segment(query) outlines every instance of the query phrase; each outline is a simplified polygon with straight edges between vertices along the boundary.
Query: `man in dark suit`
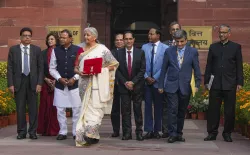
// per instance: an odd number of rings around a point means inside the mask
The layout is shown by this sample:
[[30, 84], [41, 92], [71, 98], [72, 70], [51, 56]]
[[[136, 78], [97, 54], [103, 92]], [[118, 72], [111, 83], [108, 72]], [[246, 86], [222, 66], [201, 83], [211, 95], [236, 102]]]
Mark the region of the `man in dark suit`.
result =
[[[120, 110], [121, 112], [120, 103], [120, 94], [118, 89], [117, 80], [116, 81], [114, 87], [114, 95], [112, 107], [111, 114], [111, 120], [113, 128], [113, 132], [111, 136], [113, 137], [117, 137], [121, 134], [119, 134], [120, 130]], [[120, 49], [125, 47], [124, 46], [123, 34], [119, 33], [115, 35], [115, 48], [111, 50], [112, 53], [115, 57], [116, 52]]]
[[8, 86], [10, 91], [15, 97], [17, 116], [17, 132], [18, 134], [17, 139], [25, 139], [27, 133], [26, 114], [25, 116], [26, 110], [26, 102], [28, 106], [29, 116], [29, 127], [28, 131], [30, 139], [37, 139], [36, 133], [38, 112], [37, 95], [41, 90], [41, 86], [43, 82], [43, 60], [42, 53], [40, 48], [36, 46], [31, 44], [32, 30], [29, 28], [23, 28], [20, 32], [20, 36], [21, 44], [10, 47], [8, 57], [7, 76], [8, 82]]
[[[191, 85], [190, 85], [192, 74], [192, 70], [194, 70], [195, 81], [196, 93], [200, 85], [201, 80], [201, 76], [198, 57], [198, 53], [197, 49], [187, 46], [186, 47], [187, 39], [187, 32], [183, 30], [179, 30], [174, 33], [174, 38], [176, 42], [176, 46], [173, 46], [167, 49], [165, 53], [162, 67], [159, 85], [159, 92], [163, 94], [163, 88], [167, 95], [165, 96], [167, 99], [167, 108], [168, 120], [167, 124], [169, 136], [168, 142], [171, 143], [178, 141], [184, 142], [186, 140], [182, 137], [183, 133], [182, 130], [183, 130], [185, 114], [189, 101], [191, 93]], [[163, 84], [165, 80], [165, 85]]]
[[142, 94], [144, 86], [145, 63], [145, 56], [143, 51], [134, 47], [133, 47], [135, 39], [132, 32], [124, 32], [124, 38], [125, 48], [121, 49], [116, 52], [116, 58], [120, 65], [119, 66], [116, 72], [116, 77], [118, 81], [118, 88], [120, 93], [121, 99], [122, 122], [123, 135], [122, 140], [127, 140], [132, 139], [131, 110], [131, 98], [133, 102], [133, 107], [135, 119], [136, 129], [136, 139], [142, 142], [143, 138], [142, 135], [143, 129], [142, 131], [143, 122], [141, 105], [142, 103]]
[[209, 49], [207, 60], [204, 83], [207, 88], [209, 87], [209, 82], [212, 75], [214, 76], [212, 83], [211, 88], [209, 94], [209, 102], [207, 122], [207, 128], [208, 136], [204, 140], [206, 141], [215, 140], [218, 133], [219, 122], [220, 116], [220, 111], [222, 100], [224, 100], [224, 106], [225, 122], [224, 126], [223, 137], [226, 142], [232, 142], [231, 133], [234, 127], [235, 117], [236, 92], [242, 88], [243, 84], [243, 66], [241, 49], [241, 45], [233, 42], [228, 39], [231, 34], [229, 26], [225, 25], [221, 25], [219, 31], [219, 35], [220, 41], [211, 45]]

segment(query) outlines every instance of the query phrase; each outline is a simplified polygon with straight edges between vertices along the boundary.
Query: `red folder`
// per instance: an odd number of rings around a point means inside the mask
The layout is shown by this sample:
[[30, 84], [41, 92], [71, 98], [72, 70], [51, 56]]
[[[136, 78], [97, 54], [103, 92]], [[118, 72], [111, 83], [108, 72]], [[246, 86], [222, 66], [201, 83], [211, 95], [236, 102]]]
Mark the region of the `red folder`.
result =
[[96, 74], [101, 73], [102, 65], [102, 60], [103, 62], [102, 58], [95, 58], [91, 59], [88, 59], [84, 60], [84, 66], [83, 73], [86, 74]]

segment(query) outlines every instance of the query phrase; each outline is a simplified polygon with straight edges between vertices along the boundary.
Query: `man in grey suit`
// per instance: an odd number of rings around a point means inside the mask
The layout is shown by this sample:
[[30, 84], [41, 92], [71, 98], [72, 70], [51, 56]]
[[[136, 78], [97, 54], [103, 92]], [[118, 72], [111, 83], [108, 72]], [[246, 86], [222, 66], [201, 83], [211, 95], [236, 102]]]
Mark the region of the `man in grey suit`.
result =
[[10, 47], [8, 56], [7, 75], [8, 86], [10, 91], [14, 96], [16, 104], [17, 118], [17, 132], [18, 134], [17, 139], [25, 139], [27, 134], [26, 111], [26, 102], [28, 106], [29, 120], [29, 127], [28, 131], [30, 139], [37, 139], [36, 133], [37, 125], [38, 125], [37, 120], [38, 112], [37, 95], [41, 90], [41, 86], [43, 82], [43, 60], [42, 53], [40, 48], [36, 46], [31, 44], [32, 30], [29, 28], [23, 28], [20, 32], [20, 36], [21, 44]]
[[[196, 93], [201, 83], [201, 74], [200, 70], [198, 57], [198, 53], [197, 49], [187, 46], [187, 32], [183, 30], [179, 30], [174, 33], [174, 38], [176, 42], [176, 46], [173, 46], [167, 49], [164, 56], [159, 83], [159, 92], [163, 94], [163, 88], [167, 95], [165, 96], [167, 99], [167, 116], [168, 118], [167, 125], [169, 136], [168, 143], [174, 143], [175, 141], [179, 141], [183, 142], [186, 140], [182, 137], [183, 133], [182, 130], [183, 130], [185, 114], [189, 101], [191, 93], [191, 85], [190, 85], [192, 74], [192, 70], [194, 70]], [[165, 78], [167, 72], [167, 77]], [[164, 86], [164, 81], [166, 82]]]

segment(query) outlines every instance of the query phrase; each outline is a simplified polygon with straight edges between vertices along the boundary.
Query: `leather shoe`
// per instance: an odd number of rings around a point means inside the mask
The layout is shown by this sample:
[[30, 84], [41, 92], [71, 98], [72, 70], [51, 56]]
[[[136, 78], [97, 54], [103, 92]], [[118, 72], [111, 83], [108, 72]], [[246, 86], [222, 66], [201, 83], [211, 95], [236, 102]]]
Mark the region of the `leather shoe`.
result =
[[119, 137], [120, 136], [119, 132], [116, 132], [112, 133], [111, 137]]
[[170, 136], [167, 141], [169, 143], [173, 143], [177, 141], [177, 137], [173, 136]]
[[153, 132], [147, 132], [144, 136], [143, 135], [144, 139], [152, 139], [154, 135]]
[[36, 134], [32, 134], [28, 137], [33, 140], [38, 139], [37, 135]]
[[76, 138], [76, 136], [73, 136], [74, 141]]
[[224, 141], [228, 142], [232, 142], [233, 141], [230, 134], [222, 134], [222, 135], [224, 139]]
[[153, 137], [157, 139], [160, 139], [161, 137], [161, 136], [158, 132], [154, 132]]
[[162, 138], [168, 138], [169, 136], [169, 134], [167, 133], [163, 133], [162, 136]]
[[63, 140], [67, 139], [67, 135], [64, 135], [60, 134], [57, 136], [57, 140]]
[[141, 133], [136, 135], [136, 140], [141, 141], [145, 140], [144, 139]]
[[26, 135], [24, 135], [18, 134], [17, 138], [18, 140], [25, 139], [26, 139]]
[[122, 140], [128, 140], [132, 139], [132, 135], [130, 134], [125, 134], [122, 138]]
[[185, 142], [185, 138], [184, 138], [181, 136], [177, 136], [177, 141], [181, 142]]
[[203, 140], [206, 141], [211, 141], [216, 140], [216, 135], [212, 134], [210, 134]]

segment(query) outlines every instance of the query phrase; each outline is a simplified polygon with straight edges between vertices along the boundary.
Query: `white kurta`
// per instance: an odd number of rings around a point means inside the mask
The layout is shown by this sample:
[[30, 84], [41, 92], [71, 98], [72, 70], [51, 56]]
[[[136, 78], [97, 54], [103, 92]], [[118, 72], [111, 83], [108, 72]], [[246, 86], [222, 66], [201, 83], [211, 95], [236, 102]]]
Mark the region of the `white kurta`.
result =
[[[67, 85], [64, 89], [65, 90], [62, 90], [55, 88], [54, 96], [54, 100], [53, 105], [59, 107], [65, 107], [69, 108], [74, 107], [80, 107], [81, 105], [81, 101], [79, 93], [79, 89], [77, 88], [72, 90], [68, 90], [68, 89]], [[55, 54], [53, 49], [51, 56], [51, 59], [49, 67], [49, 71], [52, 77], [53, 77], [58, 81], [61, 76], [57, 70], [57, 62]], [[74, 76], [77, 80], [79, 79], [79, 75], [74, 75]]]

